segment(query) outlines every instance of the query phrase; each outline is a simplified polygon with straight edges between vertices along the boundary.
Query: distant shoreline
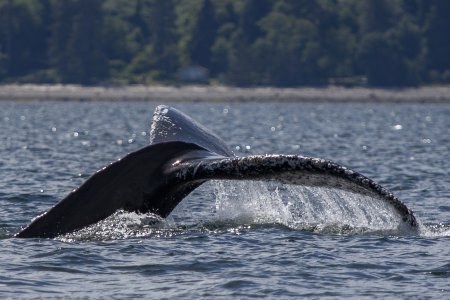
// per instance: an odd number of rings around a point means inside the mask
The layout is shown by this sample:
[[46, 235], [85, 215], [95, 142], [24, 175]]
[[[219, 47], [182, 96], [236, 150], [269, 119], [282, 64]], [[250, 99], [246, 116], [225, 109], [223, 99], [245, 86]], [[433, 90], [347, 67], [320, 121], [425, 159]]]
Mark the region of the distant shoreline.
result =
[[155, 86], [131, 85], [114, 87], [66, 85], [7, 84], [9, 85], [0, 85], [0, 100], [28, 100], [43, 101], [47, 100], [60, 101], [138, 101], [161, 102], [285, 102], [370, 102], [374, 103], [389, 102], [420, 103], [450, 103], [450, 86], [444, 86], [395, 89], [389, 89], [356, 87], [352, 88], [336, 87], [310, 88], [306, 87], [298, 88], [280, 88], [266, 87], [244, 88], [221, 86]]

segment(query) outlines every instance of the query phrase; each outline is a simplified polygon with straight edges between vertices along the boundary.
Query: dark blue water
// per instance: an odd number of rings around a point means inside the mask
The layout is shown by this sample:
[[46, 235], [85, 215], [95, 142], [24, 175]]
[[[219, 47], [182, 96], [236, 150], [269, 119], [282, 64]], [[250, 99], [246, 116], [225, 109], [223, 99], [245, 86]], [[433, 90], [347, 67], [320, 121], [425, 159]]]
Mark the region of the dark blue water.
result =
[[[327, 158], [348, 166], [374, 179], [392, 191], [414, 211], [422, 225], [419, 234], [397, 230], [391, 219], [382, 217], [386, 212], [373, 207], [351, 215], [319, 206], [308, 212], [295, 210], [303, 206], [290, 203], [301, 200], [303, 204], [310, 198], [342, 199], [357, 204], [356, 196], [320, 189], [303, 189], [289, 186], [274, 189], [261, 183], [214, 182], [206, 184], [189, 196], [165, 222], [147, 225], [152, 217], [120, 212], [107, 220], [82, 231], [53, 240], [39, 239], [16, 239], [11, 236], [39, 213], [49, 208], [101, 167], [148, 143], [153, 103], [105, 102], [0, 102], [0, 237], [1, 249], [0, 298], [7, 298], [183, 298], [296, 298], [300, 296], [315, 298], [450, 298], [450, 105], [446, 104], [278, 104], [225, 104], [188, 103], [175, 105], [220, 135], [238, 155], [269, 153], [299, 154]], [[278, 193], [289, 193], [288, 203]]]

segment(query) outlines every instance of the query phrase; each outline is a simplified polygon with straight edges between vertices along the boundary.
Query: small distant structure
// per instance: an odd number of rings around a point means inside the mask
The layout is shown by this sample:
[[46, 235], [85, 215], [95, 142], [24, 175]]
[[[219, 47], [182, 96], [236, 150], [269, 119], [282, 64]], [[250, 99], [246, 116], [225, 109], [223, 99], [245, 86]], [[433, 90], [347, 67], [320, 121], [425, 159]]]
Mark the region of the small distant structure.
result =
[[367, 81], [368, 81], [366, 76], [353, 76], [351, 77], [338, 77], [330, 78], [328, 82], [330, 84], [328, 85], [337, 86], [350, 87], [363, 86], [367, 86]]
[[178, 71], [178, 73], [177, 77], [179, 82], [184, 83], [201, 83], [205, 84], [208, 83], [209, 77], [209, 70], [203, 67], [199, 66], [189, 66], [183, 68]]

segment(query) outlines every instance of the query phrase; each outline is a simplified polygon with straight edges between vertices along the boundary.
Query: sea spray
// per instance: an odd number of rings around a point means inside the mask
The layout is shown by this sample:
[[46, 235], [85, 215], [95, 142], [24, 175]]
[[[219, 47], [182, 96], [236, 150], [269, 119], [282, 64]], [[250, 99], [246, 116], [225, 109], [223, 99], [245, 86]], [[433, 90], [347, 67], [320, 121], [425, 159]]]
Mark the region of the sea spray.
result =
[[213, 181], [216, 199], [216, 218], [221, 221], [233, 221], [237, 223], [272, 223], [281, 224], [290, 228], [298, 230], [333, 231], [351, 231], [359, 232], [400, 231], [404, 230], [400, 215], [388, 204], [381, 199], [334, 189], [288, 185], [279, 184], [275, 182], [237, 181]]
[[[190, 232], [226, 232], [243, 226], [248, 229], [256, 225], [273, 226], [284, 226], [294, 230], [305, 230], [319, 233], [348, 234], [373, 234], [390, 235], [407, 234], [411, 232], [401, 219], [400, 215], [391, 206], [381, 199], [330, 188], [289, 185], [272, 182], [223, 180], [225, 181], [212, 181], [203, 185], [183, 200], [168, 218], [163, 219], [153, 214], [139, 214], [131, 212], [119, 211], [102, 221], [76, 232], [61, 237], [64, 241], [81, 240], [104, 240], [134, 238], [166, 238]], [[449, 225], [420, 225], [420, 236], [440, 237], [449, 235]]]

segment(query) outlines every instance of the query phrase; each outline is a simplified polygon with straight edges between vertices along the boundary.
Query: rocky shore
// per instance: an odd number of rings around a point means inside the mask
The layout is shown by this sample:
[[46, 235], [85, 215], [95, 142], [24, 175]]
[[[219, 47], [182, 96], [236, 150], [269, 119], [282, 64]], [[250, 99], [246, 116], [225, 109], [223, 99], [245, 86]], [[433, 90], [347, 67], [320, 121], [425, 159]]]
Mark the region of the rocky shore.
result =
[[450, 103], [450, 87], [445, 86], [396, 89], [381, 89], [357, 87], [353, 88], [337, 87], [311, 88], [275, 88], [269, 87], [243, 88], [220, 86], [154, 86], [134, 85], [113, 87], [68, 85], [57, 85], [9, 84], [0, 86], [0, 100], [53, 100], [62, 101], [66, 100], [89, 101], [125, 101], [129, 100], [138, 101], [179, 102], [199, 101], [218, 102], [320, 102], [403, 102], [418, 103], [422, 102], [433, 103]]

